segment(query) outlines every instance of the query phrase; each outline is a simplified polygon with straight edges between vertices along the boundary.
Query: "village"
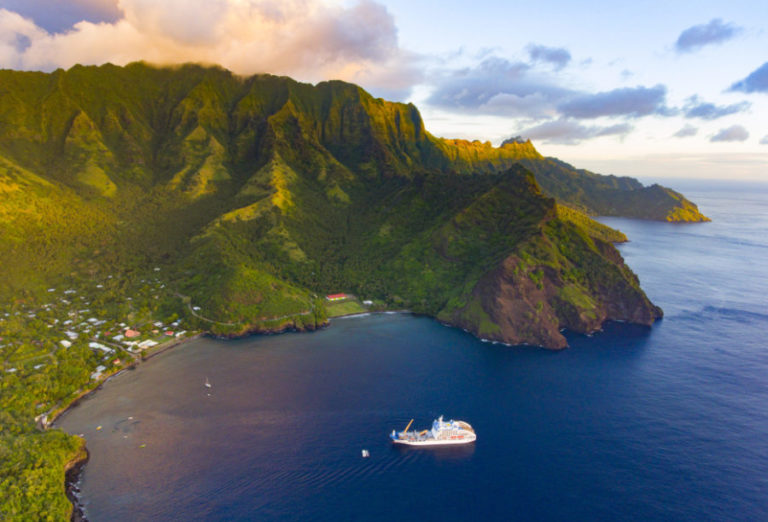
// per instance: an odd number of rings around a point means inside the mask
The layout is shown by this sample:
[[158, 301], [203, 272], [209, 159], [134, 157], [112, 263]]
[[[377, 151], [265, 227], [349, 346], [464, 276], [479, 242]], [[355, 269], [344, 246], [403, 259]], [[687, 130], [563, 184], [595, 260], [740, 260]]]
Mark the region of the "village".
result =
[[[17, 301], [0, 311], [0, 373], [6, 381], [38, 375], [40, 379], [48, 373], [59, 373], [72, 366], [88, 374], [79, 376], [80, 385], [88, 388], [88, 382], [94, 383], [168, 346], [198, 333], [172, 310], [184, 309], [178, 306], [178, 300], [159, 277], [160, 268], [155, 268], [152, 276], [139, 279], [124, 297], [116, 297], [115, 293], [124, 289], [124, 285], [110, 275], [101, 281], [89, 281], [46, 289], [43, 304], [30, 304], [24, 301]], [[43, 402], [35, 405], [36, 411], [46, 411], [57, 405]]]

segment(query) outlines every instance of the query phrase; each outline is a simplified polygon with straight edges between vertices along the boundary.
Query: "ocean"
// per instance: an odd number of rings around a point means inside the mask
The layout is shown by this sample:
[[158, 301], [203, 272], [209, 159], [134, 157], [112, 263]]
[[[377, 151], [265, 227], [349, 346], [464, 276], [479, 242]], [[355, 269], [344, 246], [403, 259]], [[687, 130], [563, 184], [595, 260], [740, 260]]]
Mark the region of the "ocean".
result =
[[[768, 520], [768, 185], [731, 182], [682, 181], [669, 184], [696, 202], [713, 223], [679, 225], [615, 218], [600, 220], [625, 232], [631, 241], [618, 247], [651, 299], [665, 310], [665, 317], [651, 328], [612, 322], [592, 336], [569, 334], [570, 349], [558, 352], [488, 343], [428, 318], [404, 314], [381, 314], [332, 320], [332, 327], [310, 334], [294, 333], [226, 341], [203, 338], [165, 353], [132, 371], [121, 373], [58, 420], [57, 427], [86, 436], [91, 457], [80, 479], [81, 501], [90, 520], [542, 520]], [[466, 447], [420, 449], [392, 447], [387, 434], [414, 419], [414, 428], [426, 428], [440, 414], [472, 423], [478, 442]]]

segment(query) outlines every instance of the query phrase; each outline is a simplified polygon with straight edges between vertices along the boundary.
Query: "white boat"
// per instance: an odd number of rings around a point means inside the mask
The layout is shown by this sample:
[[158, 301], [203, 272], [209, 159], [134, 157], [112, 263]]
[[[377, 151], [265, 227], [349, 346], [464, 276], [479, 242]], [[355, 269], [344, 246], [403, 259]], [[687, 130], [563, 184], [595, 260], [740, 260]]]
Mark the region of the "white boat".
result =
[[205, 387], [207, 388], [211, 388], [211, 384], [207, 377], [206, 378], [204, 384]]
[[443, 421], [443, 416], [433, 421], [432, 428], [417, 432], [408, 430], [413, 422], [413, 418], [409, 423], [404, 430], [400, 432], [392, 431], [390, 437], [395, 444], [401, 444], [415, 446], [426, 446], [460, 444], [470, 443], [476, 441], [476, 435], [474, 429], [466, 422], [458, 420]]

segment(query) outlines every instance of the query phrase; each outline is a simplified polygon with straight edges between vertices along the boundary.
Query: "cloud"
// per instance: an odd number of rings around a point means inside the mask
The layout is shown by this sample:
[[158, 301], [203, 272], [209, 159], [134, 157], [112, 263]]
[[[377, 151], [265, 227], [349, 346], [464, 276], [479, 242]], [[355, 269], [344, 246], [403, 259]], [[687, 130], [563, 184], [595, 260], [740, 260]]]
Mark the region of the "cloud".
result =
[[738, 91], [747, 93], [760, 92], [768, 92], [768, 61], [750, 74], [745, 78], [733, 84], [729, 89], [731, 91]]
[[22, 64], [21, 55], [30, 45], [32, 41], [47, 37], [47, 33], [38, 27], [31, 21], [15, 13], [0, 9], [0, 63], [2, 67], [16, 69], [21, 68]]
[[542, 75], [529, 64], [493, 56], [484, 59], [476, 66], [453, 70], [437, 71], [434, 77], [434, 88], [426, 103], [431, 105], [455, 111], [476, 112], [519, 117], [528, 117], [537, 119], [555, 116], [555, 105], [561, 100], [572, 95], [573, 91], [558, 86], [546, 76]]
[[571, 55], [569, 51], [564, 48], [559, 48], [543, 46], [543, 45], [532, 44], [527, 47], [531, 62], [543, 62], [548, 63], [554, 66], [556, 70], [559, 70], [566, 66], [571, 60]]
[[748, 102], [742, 102], [725, 106], [718, 106], [712, 103], [704, 102], [700, 101], [697, 96], [692, 96], [687, 101], [683, 109], [685, 118], [698, 118], [706, 120], [714, 120], [729, 115], [745, 111], [752, 105]]
[[524, 138], [534, 140], [542, 140], [547, 143], [551, 143], [571, 145], [577, 144], [581, 141], [594, 138], [613, 135], [624, 136], [633, 130], [633, 126], [626, 123], [617, 124], [609, 126], [586, 126], [571, 120], [560, 119], [548, 121], [526, 129], [520, 132]]
[[[0, 67], [40, 70], [48, 70], [80, 64], [101, 64], [109, 62], [120, 65], [139, 60], [162, 64], [193, 62], [219, 64], [239, 74], [265, 72], [290, 75], [307, 82], [335, 78], [361, 83], [367, 87], [391, 93], [407, 93], [412, 85], [421, 80], [419, 57], [400, 48], [394, 19], [384, 6], [371, 0], [361, 0], [355, 3], [311, 2], [304, 0], [117, 0], [122, 17], [112, 22], [79, 21], [66, 33], [50, 33], [15, 13], [0, 8]], [[20, 33], [30, 41], [23, 49], [11, 44]], [[79, 0], [80, 4], [108, 4], [107, 0]]]
[[121, 17], [121, 12], [118, 6], [118, 0], [69, 0], [65, 1], [37, 0], [2, 0], [2, 4], [5, 9], [12, 11], [32, 20], [39, 27], [50, 33], [62, 32], [71, 28], [75, 23], [86, 20], [94, 23], [105, 22], [114, 22]]
[[690, 125], [686, 125], [680, 129], [675, 133], [674, 132], [673, 137], [681, 138], [695, 136], [698, 132], [697, 128]]
[[637, 118], [649, 115], [673, 115], [675, 111], [665, 106], [667, 90], [665, 86], [624, 88], [598, 93], [577, 91], [561, 85], [561, 79], [553, 75], [550, 68], [543, 70], [536, 67], [536, 63], [509, 60], [496, 56], [490, 56], [475, 66], [454, 70], [446, 69], [431, 76], [433, 89], [426, 104], [456, 112], [524, 118], [541, 121], [561, 117], [576, 119], [591, 119], [603, 116]]
[[665, 106], [666, 94], [666, 87], [661, 84], [650, 88], [640, 86], [632, 88], [621, 88], [594, 94], [582, 94], [559, 105], [558, 109], [564, 116], [576, 118], [589, 119], [604, 116], [619, 116], [640, 117], [654, 114], [661, 115], [668, 115], [672, 112]]
[[759, 143], [763, 145], [768, 145], [768, 134], [761, 139]]
[[722, 129], [716, 134], [710, 138], [710, 142], [741, 142], [746, 141], [749, 137], [749, 133], [742, 125], [734, 125], [730, 127]]
[[688, 28], [681, 32], [675, 44], [676, 51], [680, 53], [696, 51], [707, 45], [715, 44], [719, 44], [731, 39], [738, 35], [743, 29], [730, 23], [724, 23], [721, 19], [717, 18], [712, 20], [706, 24], [696, 25]]

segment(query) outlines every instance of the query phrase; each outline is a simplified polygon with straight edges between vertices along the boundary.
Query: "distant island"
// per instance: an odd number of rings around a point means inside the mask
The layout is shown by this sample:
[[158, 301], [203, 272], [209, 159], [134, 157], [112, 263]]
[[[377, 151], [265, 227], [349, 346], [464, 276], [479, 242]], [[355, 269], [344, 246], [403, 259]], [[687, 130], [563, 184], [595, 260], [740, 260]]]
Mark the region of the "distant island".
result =
[[[694, 204], [679, 193], [658, 185], [645, 187], [633, 178], [598, 175], [540, 155], [529, 140], [516, 137], [496, 148], [487, 142], [441, 139], [427, 132], [416, 106], [376, 99], [355, 84], [333, 81], [312, 85], [270, 75], [240, 77], [220, 68], [188, 65], [166, 69], [136, 62], [127, 66], [75, 67], [48, 73], [0, 70], [0, 303], [0, 321], [3, 382], [0, 409], [0, 485], [8, 494], [0, 506], [3, 516], [60, 517], [72, 509], [60, 490], [65, 466], [83, 457], [83, 442], [56, 430], [38, 430], [70, 401], [105, 378], [153, 351], [200, 332], [223, 336], [319, 328], [332, 316], [366, 310], [402, 309], [426, 314], [490, 340], [560, 349], [567, 345], [562, 329], [589, 334], [611, 319], [651, 325], [663, 312], [650, 302], [612, 243], [626, 240], [623, 234], [589, 218], [594, 214], [678, 222], [707, 221]], [[344, 292], [358, 296], [343, 306], [326, 297]]]

